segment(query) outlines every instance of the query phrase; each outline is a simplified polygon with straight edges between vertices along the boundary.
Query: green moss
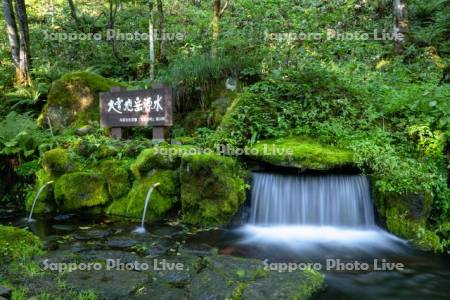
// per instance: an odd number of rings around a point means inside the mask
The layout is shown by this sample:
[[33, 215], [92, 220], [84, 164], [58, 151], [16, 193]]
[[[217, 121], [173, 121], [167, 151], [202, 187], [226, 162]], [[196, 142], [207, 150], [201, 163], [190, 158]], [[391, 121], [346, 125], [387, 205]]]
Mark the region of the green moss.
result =
[[274, 165], [299, 168], [303, 169], [322, 170], [337, 168], [353, 164], [353, 154], [349, 151], [340, 149], [330, 145], [325, 145], [306, 137], [292, 137], [273, 140], [263, 140], [246, 150], [252, 158], [266, 162]]
[[4, 226], [0, 225], [0, 263], [10, 262], [11, 260], [28, 258], [34, 255], [40, 254], [42, 251], [42, 244], [40, 240], [35, 236], [31, 233], [25, 230], [19, 228], [13, 227]]
[[439, 252], [443, 250], [439, 237], [436, 233], [428, 229], [427, 221], [430, 215], [432, 206], [432, 195], [428, 192], [403, 194], [395, 193], [385, 193], [381, 192], [375, 179], [374, 196], [378, 211], [382, 217], [386, 219], [386, 226], [389, 231], [397, 235], [410, 241], [417, 247], [423, 250]]
[[428, 230], [423, 222], [417, 221], [412, 220], [408, 218], [408, 211], [401, 211], [397, 208], [391, 208], [386, 211], [386, 225], [389, 231], [399, 236], [409, 240], [417, 247], [422, 250], [428, 251], [441, 252], [443, 251], [443, 247], [438, 236], [435, 232]]
[[51, 178], [55, 178], [63, 174], [71, 171], [75, 168], [73, 163], [69, 157], [68, 151], [64, 149], [60, 148], [55, 149], [51, 150], [44, 153], [42, 164], [45, 171], [49, 174]]
[[86, 125], [91, 121], [99, 121], [99, 93], [109, 91], [112, 86], [122, 86], [123, 84], [110, 80], [96, 74], [88, 72], [73, 72], [65, 75], [53, 83], [50, 89], [46, 105], [39, 119], [41, 123], [47, 122], [47, 116], [51, 121], [52, 125], [55, 130], [63, 129], [70, 126], [81, 126]]
[[121, 163], [113, 160], [108, 160], [101, 163], [99, 168], [105, 179], [107, 186], [109, 194], [112, 199], [118, 199], [124, 195], [129, 191], [130, 187], [129, 177], [127, 169], [124, 168]]
[[238, 164], [234, 159], [213, 154], [198, 154], [196, 155], [187, 155], [183, 156], [180, 170], [181, 188], [181, 198], [183, 217], [186, 222], [196, 224], [208, 226], [213, 225], [222, 225], [228, 223], [236, 212], [245, 199], [245, 183], [242, 177], [243, 173]]
[[152, 193], [146, 217], [147, 220], [157, 220], [165, 217], [167, 213], [171, 210], [178, 201], [179, 189], [178, 173], [176, 171], [166, 170], [165, 171], [159, 170], [154, 172], [148, 177], [135, 180], [131, 189], [127, 196], [113, 202], [106, 210], [107, 214], [139, 219], [142, 215], [146, 197], [149, 189], [151, 187], [156, 183], [161, 183]]
[[136, 160], [130, 167], [131, 171], [135, 178], [140, 178], [145, 177], [147, 173], [151, 171], [156, 169], [173, 170], [177, 169], [180, 165], [182, 153], [189, 153], [190, 150], [194, 150], [195, 148], [191, 146], [171, 145], [166, 146], [159, 146], [152, 148], [143, 150], [140, 154]]
[[[54, 211], [55, 205], [53, 195], [53, 191], [54, 189], [52, 183], [43, 189], [39, 197], [36, 202], [34, 210], [34, 214], [39, 214], [50, 213]], [[35, 186], [33, 190], [27, 194], [25, 207], [27, 211], [31, 211], [32, 204], [40, 188], [45, 184], [51, 181], [50, 176], [43, 170], [39, 170], [36, 174], [36, 179]]]
[[108, 194], [105, 187], [105, 182], [101, 174], [97, 174], [85, 172], [75, 172], [73, 173], [69, 173], [62, 176], [56, 181], [55, 188], [55, 199], [59, 209], [65, 211], [76, 210], [85, 207], [91, 207], [104, 204], [108, 201]]

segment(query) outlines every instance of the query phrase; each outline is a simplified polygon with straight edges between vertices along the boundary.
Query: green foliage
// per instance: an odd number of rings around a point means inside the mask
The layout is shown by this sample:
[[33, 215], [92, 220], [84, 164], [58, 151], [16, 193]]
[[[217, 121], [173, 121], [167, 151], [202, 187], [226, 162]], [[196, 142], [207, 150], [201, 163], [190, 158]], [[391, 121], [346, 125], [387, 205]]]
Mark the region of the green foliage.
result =
[[4, 120], [0, 121], [0, 154], [7, 155], [23, 155], [24, 157], [28, 157], [34, 153], [39, 145], [47, 138], [46, 134], [39, 130], [34, 120], [30, 116], [18, 114], [14, 112], [10, 112], [5, 118]]

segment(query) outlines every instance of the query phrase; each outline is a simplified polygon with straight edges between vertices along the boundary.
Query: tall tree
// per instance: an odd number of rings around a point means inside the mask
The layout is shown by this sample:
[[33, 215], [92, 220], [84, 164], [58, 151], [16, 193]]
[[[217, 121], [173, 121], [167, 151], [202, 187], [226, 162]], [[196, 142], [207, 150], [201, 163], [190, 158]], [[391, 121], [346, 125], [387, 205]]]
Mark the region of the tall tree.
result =
[[157, 0], [157, 8], [159, 20], [158, 26], [159, 40], [159, 46], [158, 61], [161, 63], [167, 63], [167, 59], [165, 55], [165, 38], [164, 34], [165, 26], [165, 19], [163, 5], [162, 0]]
[[[115, 29], [116, 19], [119, 5], [119, 1], [117, 0], [109, 0], [109, 4], [108, 25], [108, 29], [112, 31], [116, 30]], [[110, 41], [112, 49], [112, 52], [114, 56], [118, 61], [122, 60], [118, 53], [116, 40], [115, 38], [115, 34], [113, 33], [114, 34]]]
[[79, 24], [79, 19], [78, 19], [76, 7], [73, 1], [74, 0], [68, 0], [69, 7], [71, 16], [74, 21], [77, 27]]
[[407, 11], [407, 5], [406, 0], [393, 0], [393, 7], [394, 23], [393, 27], [395, 36], [396, 36], [395, 41], [395, 54], [401, 54], [404, 50], [406, 42], [406, 38], [408, 34], [409, 30], [409, 25]]
[[3, 0], [4, 15], [6, 24], [9, 42], [11, 50], [12, 59], [16, 69], [16, 84], [27, 85], [31, 84], [30, 67], [31, 63], [30, 44], [27, 13], [24, 0], [15, 0], [13, 9], [13, 4], [12, 0]]
[[150, 69], [149, 73], [150, 81], [154, 81], [155, 77], [155, 57], [154, 42], [154, 38], [153, 17], [153, 9], [154, 3], [153, 5], [153, 0], [148, 0], [149, 10], [148, 32], [149, 34], [149, 57]]
[[219, 38], [220, 30], [220, 20], [224, 13], [228, 5], [228, 1], [225, 1], [225, 2], [222, 7], [222, 1], [220, 0], [213, 0], [213, 9], [212, 30], [213, 43], [212, 47], [211, 52], [212, 57], [217, 57], [218, 50], [217, 47], [217, 42]]

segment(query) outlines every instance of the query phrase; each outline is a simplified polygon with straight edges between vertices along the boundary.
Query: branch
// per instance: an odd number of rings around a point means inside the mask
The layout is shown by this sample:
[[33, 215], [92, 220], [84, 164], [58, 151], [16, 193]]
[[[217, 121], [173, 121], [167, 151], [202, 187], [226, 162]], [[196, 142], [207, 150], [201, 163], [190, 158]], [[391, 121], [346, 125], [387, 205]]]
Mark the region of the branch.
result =
[[224, 13], [228, 5], [228, 1], [226, 1], [223, 7], [219, 13], [219, 18], [220, 16], [221, 18]]

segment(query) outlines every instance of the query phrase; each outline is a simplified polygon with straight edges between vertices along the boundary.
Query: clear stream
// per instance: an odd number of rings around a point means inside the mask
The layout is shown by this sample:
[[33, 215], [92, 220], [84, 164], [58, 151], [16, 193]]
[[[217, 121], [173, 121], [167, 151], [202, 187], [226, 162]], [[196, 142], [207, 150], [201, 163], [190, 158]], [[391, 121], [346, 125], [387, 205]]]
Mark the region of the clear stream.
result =
[[[419, 251], [411, 247], [407, 242], [388, 233], [375, 225], [373, 208], [369, 192], [369, 184], [366, 178], [361, 176], [315, 176], [301, 177], [256, 173], [254, 177], [249, 222], [237, 228], [203, 231], [192, 235], [178, 225], [154, 223], [145, 225], [149, 234], [163, 234], [168, 249], [176, 242], [186, 248], [203, 250], [217, 248], [222, 255], [258, 258], [264, 260], [272, 266], [276, 263], [296, 263], [300, 267], [309, 266], [316, 268], [320, 266], [328, 287], [317, 295], [315, 299], [421, 299], [450, 299], [450, 256], [433, 254]], [[56, 245], [55, 249], [65, 245], [64, 238], [69, 235], [80, 241], [87, 239], [101, 247], [108, 247], [113, 239], [126, 237], [126, 243], [131, 245], [141, 239], [149, 238], [131, 233], [138, 223], [112, 218], [97, 218], [69, 215], [59, 215], [52, 218], [41, 218], [28, 225], [32, 231], [44, 240], [50, 253], [53, 249], [52, 242]], [[3, 219], [0, 223], [25, 227], [26, 221], [23, 217], [20, 221]], [[349, 270], [347, 262], [351, 266], [367, 264], [368, 270]], [[385, 270], [394, 263], [404, 265], [404, 270]]]

